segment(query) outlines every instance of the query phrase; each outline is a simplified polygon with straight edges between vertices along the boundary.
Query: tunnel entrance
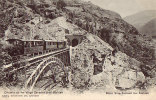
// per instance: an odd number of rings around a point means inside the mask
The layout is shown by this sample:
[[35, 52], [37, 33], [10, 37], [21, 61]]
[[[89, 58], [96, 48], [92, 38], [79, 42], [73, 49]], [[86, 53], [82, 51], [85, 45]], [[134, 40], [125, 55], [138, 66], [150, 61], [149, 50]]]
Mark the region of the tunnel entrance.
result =
[[72, 47], [74, 47], [78, 45], [78, 40], [77, 39], [73, 39], [72, 42]]

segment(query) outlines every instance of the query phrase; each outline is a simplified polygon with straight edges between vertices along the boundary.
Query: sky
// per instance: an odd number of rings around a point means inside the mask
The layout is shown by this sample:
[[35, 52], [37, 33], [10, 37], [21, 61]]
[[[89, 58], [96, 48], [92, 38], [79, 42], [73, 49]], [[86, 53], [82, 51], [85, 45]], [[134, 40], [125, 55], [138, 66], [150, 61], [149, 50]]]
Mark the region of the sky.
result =
[[123, 17], [125, 17], [136, 13], [141, 11], [148, 10], [156, 10], [156, 0], [84, 0], [87, 1], [91, 1], [92, 3], [97, 5], [105, 9], [114, 11], [118, 13]]

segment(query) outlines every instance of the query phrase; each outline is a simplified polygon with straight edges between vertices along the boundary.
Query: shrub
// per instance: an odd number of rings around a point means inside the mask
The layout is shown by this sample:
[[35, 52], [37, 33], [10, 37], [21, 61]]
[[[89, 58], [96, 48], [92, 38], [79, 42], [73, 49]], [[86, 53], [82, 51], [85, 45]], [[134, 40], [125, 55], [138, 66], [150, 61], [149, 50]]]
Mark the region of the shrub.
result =
[[56, 7], [57, 5], [57, 9], [62, 9], [66, 6], [66, 2], [65, 4], [64, 0], [60, 0], [58, 1]]

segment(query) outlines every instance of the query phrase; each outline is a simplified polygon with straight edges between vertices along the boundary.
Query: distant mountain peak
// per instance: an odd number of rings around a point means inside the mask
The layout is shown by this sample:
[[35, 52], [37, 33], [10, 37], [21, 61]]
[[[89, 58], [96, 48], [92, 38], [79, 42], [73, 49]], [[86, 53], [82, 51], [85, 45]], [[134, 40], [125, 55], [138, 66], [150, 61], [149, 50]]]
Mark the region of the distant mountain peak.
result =
[[156, 18], [156, 10], [144, 10], [146, 11], [142, 11], [132, 15], [125, 17], [124, 20], [138, 29], [138, 30], [144, 25], [151, 20], [155, 18]]

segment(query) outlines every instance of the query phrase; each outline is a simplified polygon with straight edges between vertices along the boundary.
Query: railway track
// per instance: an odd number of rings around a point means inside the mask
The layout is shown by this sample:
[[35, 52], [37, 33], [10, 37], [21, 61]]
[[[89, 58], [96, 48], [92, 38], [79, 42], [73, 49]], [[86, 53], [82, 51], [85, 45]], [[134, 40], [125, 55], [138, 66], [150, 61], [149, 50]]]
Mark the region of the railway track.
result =
[[[16, 63], [7, 63], [7, 65], [3, 65], [3, 70], [7, 72], [16, 72], [14, 71], [19, 70], [25, 67], [31, 66], [31, 65], [36, 63], [39, 62], [45, 58], [50, 56], [54, 56], [60, 53], [61, 52], [67, 52], [65, 51], [69, 50], [69, 48], [64, 48], [66, 49], [61, 49], [56, 51], [48, 50], [49, 51], [44, 51], [41, 53], [37, 53], [36, 55], [32, 54], [26, 56], [24, 57], [28, 59], [20, 60], [22, 61], [19, 60], [20, 56], [13, 57], [15, 58], [14, 61]], [[15, 64], [21, 64], [20, 67], [16, 68], [14, 68], [12, 67], [17, 65]], [[25, 62], [27, 63], [29, 64], [25, 64]]]

